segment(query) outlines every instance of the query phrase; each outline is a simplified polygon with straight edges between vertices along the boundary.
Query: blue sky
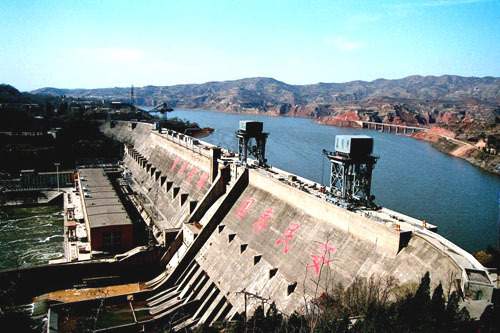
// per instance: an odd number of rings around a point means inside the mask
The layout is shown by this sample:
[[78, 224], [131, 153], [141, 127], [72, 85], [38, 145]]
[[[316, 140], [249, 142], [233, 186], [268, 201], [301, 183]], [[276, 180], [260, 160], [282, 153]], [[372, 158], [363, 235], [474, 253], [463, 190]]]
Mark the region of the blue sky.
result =
[[179, 0], [171, 1], [85, 0], [65, 1], [35, 0], [0, 0], [0, 82], [11, 84], [23, 91], [49, 86], [63, 88], [92, 88], [121, 86], [168, 85], [239, 79], [260, 76], [271, 77], [292, 84], [308, 84], [320, 82], [344, 82], [354, 80], [394, 79], [416, 74], [425, 75], [500, 76], [500, 0], [431, 0], [415, 1], [335, 0], [199, 1]]

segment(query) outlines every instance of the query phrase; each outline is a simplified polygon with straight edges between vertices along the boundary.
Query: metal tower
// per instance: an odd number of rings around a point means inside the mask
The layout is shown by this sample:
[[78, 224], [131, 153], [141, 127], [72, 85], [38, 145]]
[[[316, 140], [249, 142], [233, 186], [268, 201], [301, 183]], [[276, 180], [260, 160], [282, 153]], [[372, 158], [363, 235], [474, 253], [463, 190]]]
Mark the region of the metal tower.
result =
[[372, 172], [378, 158], [371, 155], [373, 147], [373, 138], [363, 135], [338, 135], [335, 140], [335, 152], [330, 152], [323, 149], [323, 154], [330, 160], [331, 164], [330, 189], [328, 194], [328, 199], [346, 208], [353, 208], [357, 206], [375, 207], [373, 200], [376, 198], [370, 194], [371, 186]]
[[238, 151], [240, 164], [247, 166], [247, 157], [249, 153], [256, 158], [259, 166], [266, 166], [267, 159], [265, 157], [265, 150], [266, 140], [269, 134], [263, 132], [263, 123], [256, 121], [240, 121], [240, 127], [236, 134], [238, 141]]
[[130, 96], [130, 103], [131, 111], [134, 111], [135, 110], [134, 101], [134, 87], [135, 86], [131, 85]]

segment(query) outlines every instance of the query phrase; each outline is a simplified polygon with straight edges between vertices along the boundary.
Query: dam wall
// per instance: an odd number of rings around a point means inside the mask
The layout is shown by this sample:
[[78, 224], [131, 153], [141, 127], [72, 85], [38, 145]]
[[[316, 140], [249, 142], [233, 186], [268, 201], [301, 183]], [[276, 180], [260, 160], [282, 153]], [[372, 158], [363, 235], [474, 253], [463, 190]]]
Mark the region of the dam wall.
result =
[[[302, 312], [316, 299], [340, 283], [346, 289], [358, 279], [395, 279], [400, 286], [418, 284], [425, 273], [430, 272], [432, 289], [441, 283], [445, 292], [455, 290], [475, 301], [484, 296], [489, 303], [493, 286], [484, 267], [452, 246], [444, 247], [442, 237], [433, 237], [430, 230], [395, 228], [403, 217], [401, 213], [396, 221], [388, 217], [375, 219], [363, 211], [349, 211], [334, 205], [315, 194], [291, 186], [280, 180], [289, 176], [272, 169], [239, 167], [235, 159], [219, 155], [220, 150], [214, 146], [177, 134], [152, 132], [150, 124], [138, 124], [132, 131], [125, 122], [119, 122], [114, 128], [103, 129], [107, 134], [121, 139], [125, 144], [124, 164], [131, 174], [135, 187], [143, 196], [141, 205], [157, 214], [151, 214], [151, 222], [157, 229], [176, 234], [171, 243], [165, 242], [164, 272], [145, 284], [147, 291], [133, 296], [146, 301], [154, 319], [148, 319], [147, 324], [170, 322], [182, 314], [182, 320], [175, 321], [174, 330], [230, 318], [245, 311], [250, 315], [260, 304], [276, 302], [277, 309], [288, 316], [295, 311]], [[197, 204], [183, 206], [179, 194], [184, 194]], [[206, 177], [203, 186], [196, 186]], [[227, 174], [230, 165], [232, 177]]]
[[[195, 258], [196, 263], [209, 278], [206, 283], [213, 282], [232, 307], [228, 315], [244, 311], [245, 303], [243, 292], [258, 296], [247, 301], [247, 307], [251, 310], [261, 304], [261, 298], [275, 302], [279, 310], [288, 315], [297, 310], [303, 311], [306, 303], [332, 290], [338, 282], [346, 288], [357, 278], [392, 276], [397, 279], [399, 284], [418, 283], [423, 275], [429, 270], [434, 287], [443, 282], [443, 288], [455, 288], [450, 278], [461, 276], [461, 268], [430, 243], [419, 237], [412, 238], [406, 247], [401, 250], [397, 232], [384, 227], [312, 196], [306, 199], [301, 191], [264, 176], [254, 170], [249, 170], [249, 183]], [[194, 276], [191, 284], [197, 280]]]
[[124, 163], [133, 175], [138, 193], [142, 203], [142, 210], [146, 211], [147, 221], [154, 220], [155, 235], [160, 235], [164, 230], [181, 228], [183, 223], [196, 208], [199, 202], [207, 192], [217, 174], [217, 166], [212, 164], [214, 152], [202, 148], [196, 139], [172, 132], [161, 134], [157, 132], [151, 131], [151, 124], [138, 123], [132, 128], [128, 122], [117, 122], [114, 128], [110, 128], [105, 125], [103, 131], [128, 145], [125, 150]]
[[329, 224], [347, 233], [352, 233], [361, 239], [377, 245], [375, 250], [382, 253], [395, 256], [400, 249], [400, 233], [395, 230], [373, 222], [364, 217], [334, 205], [328, 203], [321, 199], [311, 195], [304, 195], [304, 192], [298, 189], [287, 186], [275, 179], [257, 172], [252, 172], [251, 180], [250, 184], [256, 187], [260, 190], [271, 194], [292, 207], [297, 206], [302, 207], [311, 217], [324, 223]]

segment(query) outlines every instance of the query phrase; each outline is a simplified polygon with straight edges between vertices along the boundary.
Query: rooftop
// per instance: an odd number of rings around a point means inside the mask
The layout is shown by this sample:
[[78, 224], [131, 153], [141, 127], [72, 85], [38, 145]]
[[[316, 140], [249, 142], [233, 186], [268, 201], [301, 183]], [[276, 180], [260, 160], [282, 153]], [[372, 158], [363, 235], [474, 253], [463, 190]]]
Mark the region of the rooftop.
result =
[[110, 226], [127, 225], [132, 224], [130, 219], [103, 169], [98, 168], [96, 169], [80, 169], [79, 174], [81, 182], [82, 197], [87, 214], [90, 228], [96, 228]]

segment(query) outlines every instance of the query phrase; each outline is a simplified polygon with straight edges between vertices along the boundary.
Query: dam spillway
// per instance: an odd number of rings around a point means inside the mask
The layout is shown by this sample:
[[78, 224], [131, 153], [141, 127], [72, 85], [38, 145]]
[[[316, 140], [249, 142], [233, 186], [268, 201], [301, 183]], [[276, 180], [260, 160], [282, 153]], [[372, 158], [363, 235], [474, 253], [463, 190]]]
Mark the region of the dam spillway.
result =
[[[160, 133], [146, 123], [117, 122], [113, 127], [108, 122], [101, 127], [104, 133], [124, 143], [125, 153], [123, 163], [132, 180], [133, 188], [137, 193], [136, 205], [145, 221], [151, 228], [158, 243], [166, 249], [161, 261], [165, 268], [163, 273], [145, 284], [143, 291], [134, 294], [134, 300], [146, 303], [152, 316], [140, 323], [148, 328], [184, 314], [174, 324], [177, 329], [232, 318], [236, 313], [251, 312], [264, 300], [275, 303], [279, 311], [287, 315], [303, 311], [308, 304], [338, 283], [348, 288], [357, 278], [395, 277], [400, 285], [415, 283], [428, 271], [434, 288], [441, 282], [444, 290], [456, 290], [472, 302], [491, 302], [493, 286], [487, 270], [468, 253], [422, 225], [420, 221], [387, 209], [349, 211], [326, 201], [318, 189], [320, 185], [274, 168], [244, 168], [238, 165], [233, 153], [184, 135], [171, 131]], [[130, 323], [120, 327], [126, 330], [137, 323]], [[109, 298], [109, 302], [121, 302], [119, 298]]]

